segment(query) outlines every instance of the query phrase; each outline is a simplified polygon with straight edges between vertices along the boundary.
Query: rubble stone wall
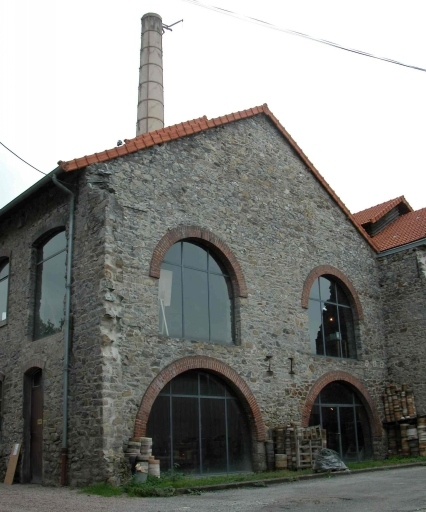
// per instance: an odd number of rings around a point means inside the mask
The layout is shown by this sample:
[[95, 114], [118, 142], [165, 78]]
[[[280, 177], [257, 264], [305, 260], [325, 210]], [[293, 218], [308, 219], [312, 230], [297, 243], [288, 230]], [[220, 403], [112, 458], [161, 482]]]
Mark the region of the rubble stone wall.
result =
[[[64, 337], [62, 332], [37, 340], [33, 340], [33, 324], [36, 250], [33, 245], [39, 237], [54, 227], [65, 226], [68, 239], [69, 197], [52, 184], [48, 184], [30, 199], [18, 210], [13, 210], [3, 218], [0, 227], [0, 253], [8, 251], [10, 262], [8, 318], [0, 328], [0, 372], [4, 373], [3, 413], [3, 433], [0, 445], [0, 479], [4, 476], [11, 448], [14, 443], [22, 443], [21, 455], [15, 478], [22, 483], [30, 478], [24, 468], [25, 457], [28, 468], [29, 434], [25, 430], [25, 419], [29, 414], [24, 405], [24, 374], [30, 374], [36, 368], [42, 368], [43, 406], [43, 484], [59, 485], [61, 472]], [[73, 316], [69, 371], [69, 453], [68, 476], [71, 483], [101, 479], [105, 473], [102, 463], [102, 406], [99, 319], [102, 303], [99, 299], [99, 283], [104, 271], [102, 234], [104, 225], [102, 199], [103, 190], [94, 190], [84, 186], [78, 195], [78, 175], [64, 178], [77, 196], [75, 222], [72, 309]]]
[[[256, 116], [122, 157], [66, 175], [76, 196], [72, 294], [72, 339], [69, 369], [68, 482], [75, 486], [99, 480], [118, 484], [127, 473], [122, 450], [133, 433], [143, 398], [156, 377], [168, 367], [192, 356], [219, 361], [240, 375], [229, 383], [238, 393], [239, 379], [248, 387], [256, 428], [259, 433], [290, 421], [301, 421], [311, 389], [320, 378], [331, 372], [345, 372], [361, 382], [379, 419], [383, 419], [381, 397], [387, 378], [379, 266], [375, 254], [343, 212], [266, 116]], [[11, 264], [8, 320], [0, 329], [0, 371], [4, 377], [4, 433], [0, 448], [0, 474], [4, 474], [11, 444], [23, 440], [23, 373], [35, 363], [43, 366], [44, 405], [43, 474], [44, 484], [59, 484], [62, 426], [63, 333], [39, 340], [32, 341], [34, 270], [32, 242], [49, 226], [59, 221], [68, 228], [68, 197], [51, 184], [24, 202], [18, 211], [4, 217], [0, 226], [0, 254], [9, 251]], [[167, 233], [201, 230], [232, 262], [240, 292], [235, 300], [238, 335], [233, 346], [160, 336], [158, 332], [158, 275], [150, 271], [154, 252]], [[320, 267], [337, 269], [356, 293], [357, 311], [362, 311], [357, 328], [357, 359], [339, 359], [311, 354], [307, 310], [303, 301], [304, 284], [312, 271]], [[254, 445], [255, 470], [265, 465], [264, 446]], [[374, 431], [375, 455], [382, 456], [385, 449], [379, 427]], [[272, 375], [268, 374], [265, 356], [271, 354]], [[293, 358], [294, 374], [290, 374], [289, 358]]]
[[[291, 420], [300, 421], [307, 397], [312, 386], [324, 373], [339, 370], [352, 374], [364, 384], [382, 418], [381, 396], [387, 376], [385, 364], [383, 320], [378, 268], [374, 253], [330, 196], [266, 118], [258, 117], [238, 122], [90, 167], [90, 173], [104, 179], [103, 187], [110, 191], [106, 216], [106, 251], [109, 268], [109, 294], [105, 301], [105, 314], [102, 320], [103, 335], [104, 428], [109, 434], [105, 439], [112, 460], [133, 432], [141, 400], [156, 375], [173, 362], [189, 356], [207, 356], [218, 359], [238, 372], [254, 394], [266, 427], [273, 427]], [[237, 344], [226, 346], [219, 344], [169, 338], [158, 334], [158, 279], [149, 275], [154, 250], [166, 234], [180, 227], [184, 229], [201, 228], [228, 246], [239, 263], [247, 285], [248, 296], [239, 298], [237, 305], [240, 333]], [[322, 357], [311, 354], [308, 324], [308, 310], [301, 305], [304, 283], [311, 270], [322, 265], [330, 265], [342, 272], [357, 292], [364, 315], [359, 324], [358, 356], [357, 360]], [[265, 357], [272, 354], [273, 376], [268, 375]], [[382, 455], [384, 449], [381, 438], [376, 440], [376, 455]], [[289, 374], [291, 356], [294, 360], [294, 375]]]
[[387, 346], [387, 360], [390, 382], [400, 385], [406, 383], [412, 385], [418, 415], [426, 415], [426, 342], [425, 338], [426, 326], [426, 248], [418, 248], [399, 252], [379, 259], [384, 307], [384, 322]]

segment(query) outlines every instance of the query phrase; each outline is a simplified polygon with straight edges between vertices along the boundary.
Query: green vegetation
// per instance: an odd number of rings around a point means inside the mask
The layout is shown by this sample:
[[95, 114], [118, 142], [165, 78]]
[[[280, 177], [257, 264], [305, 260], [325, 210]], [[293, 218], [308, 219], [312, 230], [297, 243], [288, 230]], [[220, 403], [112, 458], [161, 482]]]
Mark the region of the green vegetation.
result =
[[[97, 483], [82, 489], [82, 493], [100, 495], [104, 497], [119, 496], [124, 493], [131, 497], [173, 496], [176, 489], [185, 489], [187, 494], [200, 494], [200, 487], [236, 483], [251, 482], [255, 485], [262, 486], [264, 481], [276, 479], [287, 479], [295, 482], [300, 476], [312, 474], [312, 470], [307, 469], [296, 471], [283, 470], [257, 473], [223, 475], [196, 477], [184, 474], [178, 471], [166, 471], [159, 479], [150, 475], [145, 483], [135, 483], [131, 480], [122, 487], [114, 487], [105, 483]], [[365, 469], [412, 463], [426, 463], [426, 457], [411, 457], [407, 458], [393, 457], [385, 460], [371, 460], [346, 464], [350, 470]], [[326, 477], [331, 473], [325, 473]]]
[[96, 483], [82, 489], [81, 492], [87, 494], [91, 494], [103, 496], [107, 497], [118, 496], [122, 495], [123, 491], [121, 487], [114, 487], [106, 483]]
[[368, 460], [360, 462], [346, 463], [347, 467], [352, 470], [361, 469], [365, 469], [379, 467], [394, 465], [398, 465], [412, 463], [426, 463], [426, 457], [420, 457], [422, 456], [414, 457], [401, 457], [396, 456], [383, 460]]

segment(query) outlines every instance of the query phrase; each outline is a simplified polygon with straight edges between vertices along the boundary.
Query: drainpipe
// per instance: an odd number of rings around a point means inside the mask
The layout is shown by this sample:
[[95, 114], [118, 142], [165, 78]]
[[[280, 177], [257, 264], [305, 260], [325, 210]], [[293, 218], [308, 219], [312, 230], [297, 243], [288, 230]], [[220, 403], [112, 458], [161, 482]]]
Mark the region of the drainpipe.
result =
[[55, 185], [70, 196], [69, 224], [67, 260], [66, 279], [66, 296], [65, 313], [64, 336], [64, 351], [63, 374], [63, 419], [62, 438], [61, 461], [61, 486], [66, 485], [67, 469], [68, 439], [68, 427], [67, 423], [68, 417], [68, 383], [69, 361], [70, 332], [71, 298], [71, 280], [74, 225], [75, 195], [69, 189], [59, 182], [54, 173], [52, 180]]

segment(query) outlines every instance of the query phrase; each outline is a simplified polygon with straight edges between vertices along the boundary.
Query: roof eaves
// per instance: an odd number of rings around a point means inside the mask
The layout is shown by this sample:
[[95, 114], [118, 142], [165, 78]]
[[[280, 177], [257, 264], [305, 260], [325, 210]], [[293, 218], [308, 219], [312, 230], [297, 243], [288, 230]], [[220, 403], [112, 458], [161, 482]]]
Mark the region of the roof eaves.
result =
[[52, 176], [61, 174], [62, 171], [60, 167], [57, 167], [34, 184], [0, 209], [0, 218], [2, 217], [19, 205], [23, 201], [35, 193], [47, 184], [52, 182]]
[[376, 257], [379, 258], [391, 255], [400, 252], [418, 247], [426, 246], [426, 238], [424, 237], [411, 242], [380, 250]]

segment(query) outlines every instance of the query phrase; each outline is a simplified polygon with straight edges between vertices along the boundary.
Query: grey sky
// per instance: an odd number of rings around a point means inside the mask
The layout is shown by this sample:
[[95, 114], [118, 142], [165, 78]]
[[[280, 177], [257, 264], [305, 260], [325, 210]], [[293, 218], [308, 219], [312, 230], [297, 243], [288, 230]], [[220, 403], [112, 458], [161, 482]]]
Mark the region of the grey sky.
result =
[[[425, 190], [426, 73], [359, 56], [217, 13], [180, 0], [126, 0], [121, 3], [107, 1], [0, 0], [0, 60], [2, 64], [2, 79], [0, 83], [0, 141], [45, 173], [54, 170], [57, 162], [114, 147], [118, 140], [135, 136], [141, 16], [147, 12], [158, 12], [166, 24], [185, 19], [163, 37], [165, 101], [165, 123], [169, 125], [205, 115], [210, 118], [266, 103], [350, 210], [354, 212], [401, 195], [416, 209], [426, 206]], [[423, 0], [409, 0], [403, 3], [391, 0], [359, 1], [323, 0], [273, 1], [211, 0], [214, 5], [347, 46], [426, 68], [426, 37]], [[42, 176], [0, 147], [0, 208]]]

